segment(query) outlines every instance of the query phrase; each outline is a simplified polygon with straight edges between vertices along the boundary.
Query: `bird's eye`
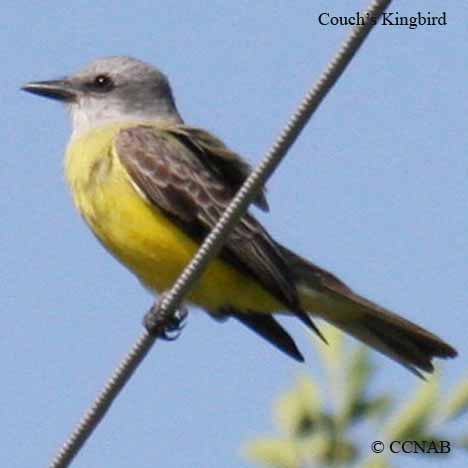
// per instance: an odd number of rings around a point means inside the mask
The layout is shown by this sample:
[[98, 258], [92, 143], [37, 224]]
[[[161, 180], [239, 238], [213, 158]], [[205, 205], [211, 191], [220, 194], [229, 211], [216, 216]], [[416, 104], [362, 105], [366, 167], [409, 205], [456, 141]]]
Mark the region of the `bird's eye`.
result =
[[97, 75], [94, 79], [90, 84], [90, 86], [94, 91], [103, 92], [107, 92], [111, 91], [114, 87], [115, 86], [113, 81], [108, 75], [100, 74], [102, 75]]

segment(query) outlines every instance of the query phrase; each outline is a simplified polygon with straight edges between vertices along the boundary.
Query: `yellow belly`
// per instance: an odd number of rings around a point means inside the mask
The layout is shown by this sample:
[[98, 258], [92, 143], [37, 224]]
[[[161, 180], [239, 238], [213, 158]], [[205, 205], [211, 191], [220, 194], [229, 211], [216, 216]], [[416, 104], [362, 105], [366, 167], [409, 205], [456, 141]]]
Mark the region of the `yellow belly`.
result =
[[[168, 290], [196, 252], [198, 245], [169, 220], [160, 210], [146, 200], [133, 186], [126, 171], [113, 151], [113, 137], [123, 125], [112, 125], [89, 133], [72, 141], [67, 151], [66, 162], [66, 173], [77, 207], [94, 232], [108, 250], [137, 275], [146, 286], [158, 292]], [[224, 306], [230, 305], [239, 310], [249, 310], [261, 312], [273, 312], [283, 307], [260, 285], [230, 265], [220, 260], [213, 260], [187, 299], [214, 313]]]

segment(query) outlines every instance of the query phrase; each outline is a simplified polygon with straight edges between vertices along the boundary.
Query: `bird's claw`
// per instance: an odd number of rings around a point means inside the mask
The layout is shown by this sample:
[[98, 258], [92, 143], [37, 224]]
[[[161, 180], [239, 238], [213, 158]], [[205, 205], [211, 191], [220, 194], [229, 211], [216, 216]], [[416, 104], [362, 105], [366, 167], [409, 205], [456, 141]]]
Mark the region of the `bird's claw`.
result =
[[161, 339], [168, 341], [173, 341], [177, 339], [185, 325], [185, 321], [188, 315], [188, 309], [183, 306], [174, 313], [169, 314], [159, 306], [163, 301], [163, 296], [161, 299], [158, 303], [154, 304], [144, 317], [144, 325], [149, 333]]
[[185, 321], [187, 317], [188, 313], [188, 309], [185, 307], [180, 308], [182, 309], [177, 310], [175, 314], [168, 320], [166, 325], [164, 329], [163, 328], [158, 337], [167, 341], [173, 341], [177, 339], [181, 334], [182, 330], [185, 326]]

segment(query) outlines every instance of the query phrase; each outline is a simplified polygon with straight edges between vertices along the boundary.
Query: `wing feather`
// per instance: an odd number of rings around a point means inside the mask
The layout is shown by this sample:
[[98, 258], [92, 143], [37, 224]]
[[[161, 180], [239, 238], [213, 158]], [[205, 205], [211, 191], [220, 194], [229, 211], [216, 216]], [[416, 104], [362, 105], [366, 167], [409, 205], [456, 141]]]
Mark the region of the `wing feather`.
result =
[[[132, 180], [151, 202], [161, 209], [188, 234], [200, 240], [211, 230], [233, 197], [248, 172], [248, 166], [235, 153], [230, 153], [220, 141], [206, 132], [181, 125], [162, 127], [141, 125], [121, 130], [116, 139], [115, 148], [120, 160], [128, 172]], [[297, 291], [290, 271], [276, 243], [250, 214], [246, 214], [241, 220], [226, 241], [222, 253], [223, 257], [250, 274], [261, 284], [292, 311], [299, 310]], [[267, 206], [262, 195], [257, 201], [262, 206]]]

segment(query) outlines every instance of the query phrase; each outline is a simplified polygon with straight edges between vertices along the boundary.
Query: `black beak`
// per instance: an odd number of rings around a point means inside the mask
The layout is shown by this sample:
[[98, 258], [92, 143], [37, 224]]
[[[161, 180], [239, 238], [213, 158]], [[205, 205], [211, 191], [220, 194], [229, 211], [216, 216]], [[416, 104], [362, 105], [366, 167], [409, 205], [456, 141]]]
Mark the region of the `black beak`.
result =
[[31, 82], [24, 85], [21, 89], [30, 93], [49, 98], [65, 102], [71, 102], [75, 100], [78, 93], [70, 81], [64, 80], [52, 80], [48, 81]]

